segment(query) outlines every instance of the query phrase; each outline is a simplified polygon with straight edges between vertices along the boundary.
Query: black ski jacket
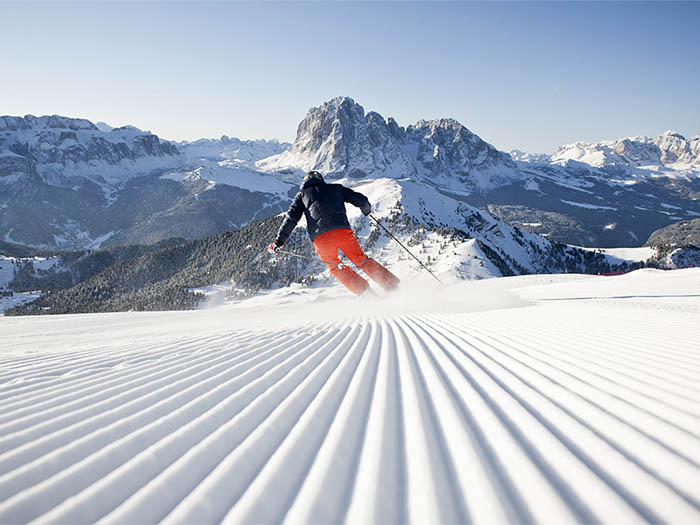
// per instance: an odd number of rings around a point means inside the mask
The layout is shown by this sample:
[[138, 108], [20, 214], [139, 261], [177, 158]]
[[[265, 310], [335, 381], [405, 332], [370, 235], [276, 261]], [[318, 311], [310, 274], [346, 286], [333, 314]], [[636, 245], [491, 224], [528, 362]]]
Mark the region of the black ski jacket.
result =
[[307, 223], [307, 230], [312, 241], [321, 234], [335, 229], [350, 228], [345, 208], [345, 201], [360, 208], [363, 214], [368, 215], [371, 211], [371, 206], [367, 197], [339, 184], [329, 184], [317, 179], [308, 179], [301, 185], [301, 191], [297, 193], [289, 208], [274, 243], [280, 246], [286, 242], [303, 214], [305, 215]]

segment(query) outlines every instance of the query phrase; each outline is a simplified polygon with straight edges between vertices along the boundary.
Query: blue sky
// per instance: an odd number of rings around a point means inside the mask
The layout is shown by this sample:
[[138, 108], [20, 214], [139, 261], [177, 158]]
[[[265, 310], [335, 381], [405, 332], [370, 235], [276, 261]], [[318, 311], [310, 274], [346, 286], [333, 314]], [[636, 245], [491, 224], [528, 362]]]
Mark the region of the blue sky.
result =
[[11, 2], [0, 0], [0, 115], [59, 114], [122, 125], [129, 123], [174, 140], [226, 135], [242, 138], [276, 138], [292, 142], [298, 124], [308, 109], [341, 94], [351, 96], [367, 110], [394, 117], [403, 127], [422, 119], [453, 117], [498, 148], [550, 153], [560, 145], [580, 140], [595, 141], [634, 135], [656, 135], [671, 128], [691, 137], [700, 133], [700, 2], [541, 3], [385, 2], [132, 2]]

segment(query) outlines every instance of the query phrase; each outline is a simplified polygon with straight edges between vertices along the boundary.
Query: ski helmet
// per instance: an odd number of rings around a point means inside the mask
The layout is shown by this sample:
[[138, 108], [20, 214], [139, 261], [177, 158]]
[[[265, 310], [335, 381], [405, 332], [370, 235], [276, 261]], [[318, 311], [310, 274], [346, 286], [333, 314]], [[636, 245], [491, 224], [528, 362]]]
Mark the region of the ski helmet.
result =
[[307, 172], [306, 178], [311, 178], [318, 179], [322, 181], [324, 180], [324, 179], [321, 173], [315, 170], [314, 170]]

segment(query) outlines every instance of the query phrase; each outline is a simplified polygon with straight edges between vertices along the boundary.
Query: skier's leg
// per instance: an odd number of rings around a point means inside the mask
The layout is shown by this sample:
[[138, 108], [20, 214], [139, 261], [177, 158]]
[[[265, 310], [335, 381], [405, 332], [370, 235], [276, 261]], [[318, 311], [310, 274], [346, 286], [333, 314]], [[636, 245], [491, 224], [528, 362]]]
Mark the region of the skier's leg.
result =
[[339, 247], [355, 266], [360, 269], [381, 286], [384, 290], [389, 291], [397, 287], [400, 281], [397, 277], [382, 265], [373, 259], [365, 255], [352, 231], [348, 229], [337, 230], [338, 234]]
[[384, 266], [372, 258], [367, 258], [365, 264], [360, 267], [359, 268], [380, 285], [385, 291], [390, 291], [396, 288], [400, 282], [399, 278], [397, 277]]
[[346, 265], [342, 265], [338, 255], [338, 246], [336, 236], [334, 233], [339, 230], [333, 230], [318, 236], [313, 242], [314, 249], [322, 260], [326, 263], [332, 275], [352, 292], [357, 295], [361, 294], [369, 287], [369, 283], [361, 276]]

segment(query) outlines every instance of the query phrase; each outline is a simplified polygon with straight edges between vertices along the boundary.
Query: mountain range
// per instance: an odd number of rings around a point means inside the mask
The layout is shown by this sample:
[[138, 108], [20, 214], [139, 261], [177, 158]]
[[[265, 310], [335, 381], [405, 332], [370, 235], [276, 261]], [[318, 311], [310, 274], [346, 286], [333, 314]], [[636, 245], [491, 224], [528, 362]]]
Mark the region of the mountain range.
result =
[[99, 127], [89, 121], [56, 116], [42, 117], [0, 117], [0, 240], [49, 249], [83, 249], [115, 244], [140, 244], [154, 242], [170, 237], [196, 238], [238, 228], [260, 214], [268, 216], [280, 211], [287, 201], [290, 186], [246, 169], [245, 159], [252, 160], [284, 150], [288, 145], [273, 141], [243, 141], [227, 138], [176, 144], [130, 126], [112, 129], [103, 125]]
[[289, 150], [258, 162], [257, 167], [266, 171], [280, 171], [318, 169], [332, 177], [362, 179], [381, 177], [415, 181], [436, 188], [441, 194], [479, 208], [512, 225], [569, 244], [603, 247], [642, 245], [654, 231], [678, 221], [700, 217], [700, 137], [687, 139], [672, 131], [653, 139], [642, 137], [592, 144], [580, 143], [561, 147], [553, 156], [508, 154], [499, 151], [452, 118], [423, 121], [403, 129], [392, 117], [386, 120], [375, 112], [365, 114], [362, 107], [349, 98], [340, 97], [311, 110], [299, 126], [295, 142]]
[[[565, 146], [550, 156], [501, 152], [453, 119], [423, 120], [407, 127], [364, 109], [349, 97], [339, 97], [310, 110], [299, 126], [294, 144], [263, 140], [247, 141], [227, 137], [175, 143], [130, 126], [118, 128], [65, 117], [0, 117], [0, 239], [9, 250], [0, 262], [5, 289], [31, 294], [34, 289], [56, 291], [26, 311], [74, 312], [118, 309], [191, 306], [199, 300], [190, 289], [228, 280], [245, 294], [270, 287], [325, 278], [322, 264], [270, 260], [259, 253], [275, 234], [267, 219], [285, 210], [306, 170], [322, 170], [329, 182], [339, 181], [369, 196], [375, 216], [384, 222], [438, 274], [449, 280], [535, 273], [581, 272], [602, 273], [626, 267], [627, 261], [573, 246], [639, 246], [656, 230], [700, 215], [700, 166], [697, 137], [689, 140], [671, 131], [659, 137]], [[351, 222], [365, 248], [406, 277], [421, 271], [379, 228], [350, 206]], [[299, 229], [293, 248], [307, 257], [315, 257]], [[697, 254], [684, 252], [672, 261], [696, 261]], [[663, 244], [667, 234], [657, 234], [655, 243]], [[219, 261], [217, 270], [206, 261]]]
[[452, 200], [471, 205], [511, 225], [568, 244], [601, 247], [642, 245], [654, 231], [680, 221], [700, 217], [700, 137], [687, 139], [672, 131], [655, 138], [639, 137], [590, 144], [581, 142], [562, 147], [552, 155], [531, 155], [520, 152], [503, 153], [453, 119], [422, 120], [406, 127], [365, 109], [349, 97], [339, 97], [310, 110], [299, 125], [294, 144], [263, 140], [247, 141], [227, 137], [175, 143], [130, 126], [118, 128], [65, 117], [0, 117], [0, 240], [49, 249], [83, 249], [118, 244], [143, 244], [173, 237], [194, 239], [233, 229], [285, 210], [303, 172], [313, 168], [326, 173], [329, 179], [364, 181], [386, 178], [433, 189]]

